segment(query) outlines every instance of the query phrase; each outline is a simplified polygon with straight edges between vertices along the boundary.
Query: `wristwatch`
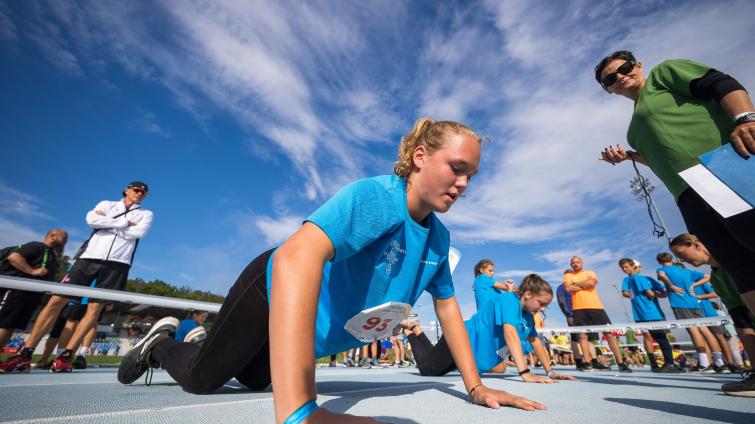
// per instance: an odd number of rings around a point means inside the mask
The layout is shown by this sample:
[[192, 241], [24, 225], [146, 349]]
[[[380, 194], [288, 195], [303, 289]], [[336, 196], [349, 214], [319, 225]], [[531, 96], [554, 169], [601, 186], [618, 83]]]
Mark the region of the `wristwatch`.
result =
[[755, 112], [747, 112], [739, 114], [735, 117], [734, 122], [735, 126], [748, 122], [755, 122]]

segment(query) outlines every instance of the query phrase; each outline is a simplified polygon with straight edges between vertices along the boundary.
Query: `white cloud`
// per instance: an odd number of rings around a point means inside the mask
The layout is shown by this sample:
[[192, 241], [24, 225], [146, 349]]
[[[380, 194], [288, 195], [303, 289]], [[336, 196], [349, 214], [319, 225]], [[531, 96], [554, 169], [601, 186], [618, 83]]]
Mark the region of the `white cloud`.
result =
[[283, 242], [300, 228], [303, 221], [303, 217], [297, 216], [285, 216], [275, 219], [268, 217], [260, 217], [255, 220], [255, 224], [259, 230], [264, 236], [267, 242], [272, 245], [278, 245]]

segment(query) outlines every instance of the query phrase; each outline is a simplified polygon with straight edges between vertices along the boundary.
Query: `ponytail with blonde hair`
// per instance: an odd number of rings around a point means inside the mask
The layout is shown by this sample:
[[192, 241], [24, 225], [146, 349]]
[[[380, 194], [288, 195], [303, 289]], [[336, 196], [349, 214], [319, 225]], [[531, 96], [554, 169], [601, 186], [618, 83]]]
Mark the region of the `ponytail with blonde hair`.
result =
[[450, 133], [453, 134], [467, 134], [472, 136], [476, 139], [481, 142], [482, 140], [473, 130], [460, 123], [452, 121], [433, 121], [431, 118], [425, 117], [416, 121], [413, 129], [402, 137], [398, 153], [398, 160], [394, 165], [394, 174], [401, 178], [406, 178], [411, 174], [414, 167], [413, 156], [415, 149], [420, 146], [424, 146], [430, 155], [437, 150], [441, 149], [445, 143], [445, 136]]

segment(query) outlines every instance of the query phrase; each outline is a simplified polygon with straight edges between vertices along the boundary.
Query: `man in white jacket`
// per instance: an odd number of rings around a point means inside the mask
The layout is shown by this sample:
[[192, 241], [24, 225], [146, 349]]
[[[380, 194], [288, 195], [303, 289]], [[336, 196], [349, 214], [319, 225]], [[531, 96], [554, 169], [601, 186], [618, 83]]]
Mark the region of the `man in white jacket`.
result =
[[[127, 186], [123, 193], [123, 199], [118, 201], [101, 201], [86, 216], [87, 223], [93, 230], [91, 236], [84, 244], [75, 258], [75, 262], [62, 282], [84, 286], [89, 286], [95, 280], [95, 287], [118, 290], [124, 290], [128, 274], [138, 242], [149, 231], [153, 218], [153, 213], [141, 207], [142, 202], [149, 192], [146, 183], [135, 181]], [[38, 317], [31, 334], [25, 342], [25, 347], [19, 354], [0, 365], [4, 368], [29, 369], [23, 365], [31, 360], [31, 354], [44, 335], [48, 333], [62, 310], [70, 300], [66, 297], [53, 295]], [[90, 299], [85, 313], [64, 351], [53, 363], [51, 372], [71, 372], [73, 352], [90, 329], [95, 327], [104, 303], [95, 299]]]

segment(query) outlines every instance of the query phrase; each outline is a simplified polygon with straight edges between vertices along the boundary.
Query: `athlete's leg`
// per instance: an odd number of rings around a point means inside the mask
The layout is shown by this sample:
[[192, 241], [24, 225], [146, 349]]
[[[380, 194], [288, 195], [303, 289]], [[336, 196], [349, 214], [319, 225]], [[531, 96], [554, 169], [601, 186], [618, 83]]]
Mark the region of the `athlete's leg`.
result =
[[84, 316], [76, 327], [71, 337], [71, 338], [65, 346], [66, 350], [75, 351], [84, 338], [90, 331], [96, 327], [101, 311], [105, 304], [101, 302], [90, 301], [88, 305]]
[[53, 295], [39, 314], [32, 330], [31, 334], [26, 341], [26, 347], [32, 349], [36, 347], [44, 336], [50, 331], [62, 310], [68, 304], [68, 299], [64, 297], [56, 295]]
[[408, 336], [413, 352], [416, 365], [422, 376], [441, 376], [446, 374], [456, 368], [454, 361], [449, 348], [443, 336], [440, 339], [434, 346], [423, 332], [416, 334], [412, 331]]
[[[213, 392], [235, 376], [240, 375], [243, 380], [258, 387], [269, 377], [269, 370], [259, 364], [265, 356], [262, 350], [268, 349], [269, 333], [269, 313], [266, 283], [266, 266], [272, 251], [268, 251], [257, 258], [244, 270], [230, 290], [213, 325], [202, 345], [179, 342], [171, 338], [165, 338], [154, 345], [150, 354], [187, 392], [201, 394]], [[254, 378], [252, 369], [246, 369], [253, 361], [259, 374]]]

